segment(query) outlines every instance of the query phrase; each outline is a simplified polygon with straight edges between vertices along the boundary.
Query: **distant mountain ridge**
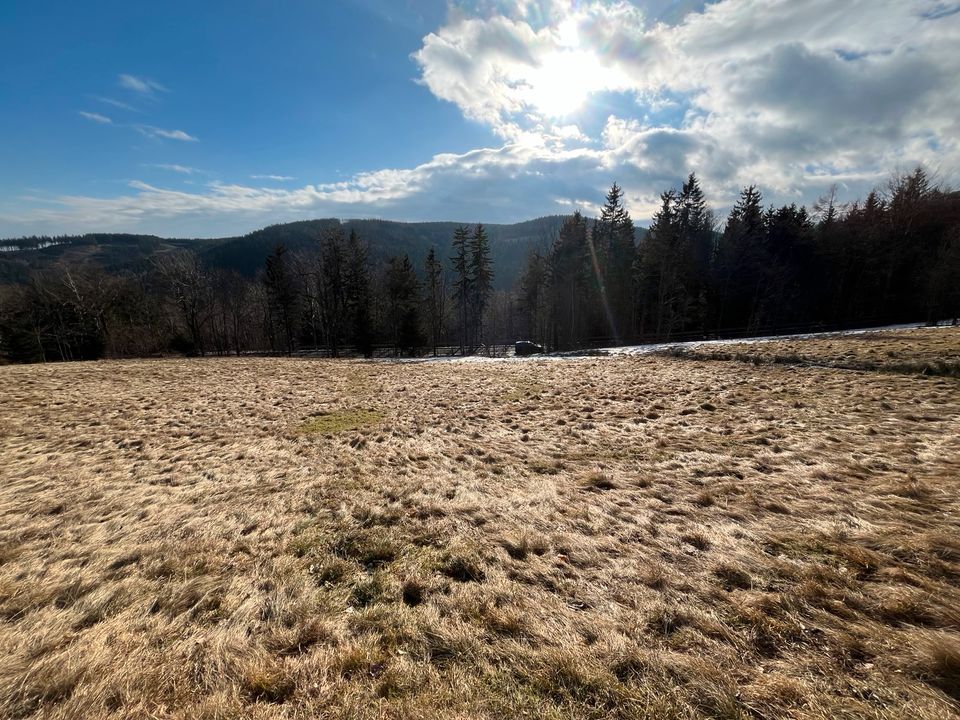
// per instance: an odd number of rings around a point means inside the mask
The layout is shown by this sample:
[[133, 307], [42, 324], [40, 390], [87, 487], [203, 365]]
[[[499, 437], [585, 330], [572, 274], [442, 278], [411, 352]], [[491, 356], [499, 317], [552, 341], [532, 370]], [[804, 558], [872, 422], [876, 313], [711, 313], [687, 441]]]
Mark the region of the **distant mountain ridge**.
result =
[[[355, 229], [368, 246], [371, 261], [377, 263], [391, 256], [407, 254], [416, 267], [421, 268], [430, 248], [434, 247], [442, 259], [449, 257], [453, 230], [464, 222], [404, 222], [381, 220], [339, 220], [332, 217], [272, 225], [242, 236], [209, 239], [163, 238], [152, 235], [98, 233], [74, 236], [24, 238], [0, 240], [0, 283], [24, 282], [31, 271], [45, 268], [61, 260], [73, 263], [93, 263], [111, 272], [142, 270], [157, 255], [181, 249], [195, 249], [210, 267], [233, 269], [247, 276], [254, 276], [274, 246], [282, 244], [292, 251], [304, 250], [313, 246], [333, 228], [341, 226], [346, 234]], [[528, 253], [533, 248], [547, 249], [554, 239], [566, 216], [555, 214], [513, 224], [484, 224], [489, 236], [497, 289], [512, 287], [519, 276]]]

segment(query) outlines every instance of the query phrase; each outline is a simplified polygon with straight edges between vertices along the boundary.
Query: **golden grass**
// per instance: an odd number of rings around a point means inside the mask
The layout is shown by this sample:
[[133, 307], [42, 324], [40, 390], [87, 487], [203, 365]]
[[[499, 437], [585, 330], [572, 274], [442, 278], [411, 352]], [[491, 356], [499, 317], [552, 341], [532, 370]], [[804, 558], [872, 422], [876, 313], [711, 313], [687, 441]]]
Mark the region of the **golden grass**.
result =
[[[403, 364], [277, 359], [176, 360], [0, 367], [0, 717], [43, 718], [663, 718], [941, 718], [955, 716], [960, 695], [960, 507], [960, 384], [957, 379], [651, 357]], [[333, 431], [290, 432], [321, 417], [348, 418]]]
[[736, 360], [760, 364], [768, 363], [810, 365], [856, 370], [866, 370], [897, 373], [960, 377], [960, 327], [940, 327], [868, 332], [851, 335], [834, 334], [808, 338], [787, 339], [749, 343], [730, 343], [677, 348], [667, 353], [683, 357], [706, 360]]

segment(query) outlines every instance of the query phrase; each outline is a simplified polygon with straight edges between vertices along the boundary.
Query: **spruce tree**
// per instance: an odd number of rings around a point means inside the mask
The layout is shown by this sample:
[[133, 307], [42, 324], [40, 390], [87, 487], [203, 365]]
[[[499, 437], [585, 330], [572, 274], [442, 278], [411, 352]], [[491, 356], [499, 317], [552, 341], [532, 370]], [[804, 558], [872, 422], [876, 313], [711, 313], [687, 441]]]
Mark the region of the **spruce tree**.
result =
[[296, 347], [298, 304], [299, 299], [285, 245], [277, 244], [266, 260], [264, 279], [268, 302], [267, 306], [270, 319], [268, 326], [272, 346], [279, 333], [279, 345], [290, 355]]
[[386, 276], [387, 296], [390, 304], [388, 311], [396, 355], [416, 355], [417, 347], [423, 343], [420, 326], [420, 283], [408, 255], [400, 257], [394, 257], [389, 261]]
[[347, 308], [350, 326], [349, 331], [350, 339], [356, 350], [368, 358], [373, 356], [373, 325], [371, 313], [372, 293], [366, 247], [361, 241], [355, 230], [351, 229], [347, 246]]
[[534, 249], [528, 254], [526, 266], [519, 282], [519, 307], [524, 323], [524, 328], [529, 339], [546, 345], [546, 315], [548, 302], [547, 295], [549, 287], [549, 280], [547, 260], [538, 250]]
[[550, 303], [552, 330], [552, 345], [559, 349], [569, 349], [581, 346], [588, 340], [588, 315], [591, 305], [589, 289], [593, 274], [588, 247], [588, 231], [587, 222], [579, 210], [564, 222], [551, 249], [549, 260], [550, 280]]
[[609, 330], [617, 344], [634, 333], [634, 286], [633, 271], [636, 254], [635, 233], [632, 220], [625, 207], [623, 190], [615, 182], [607, 195], [599, 218], [594, 225], [593, 240], [596, 265], [601, 276], [598, 289], [609, 314], [608, 318]]
[[470, 300], [470, 324], [472, 332], [472, 343], [474, 347], [479, 347], [483, 342], [483, 317], [492, 290], [493, 274], [488, 237], [482, 224], [477, 223], [469, 242], [469, 275], [471, 295]]
[[703, 333], [705, 329], [710, 266], [713, 252], [713, 219], [695, 174], [691, 173], [683, 184], [677, 199], [678, 238], [680, 245], [681, 282], [684, 289], [683, 315], [679, 324], [686, 329], [696, 329]]
[[472, 286], [470, 274], [470, 261], [468, 253], [469, 227], [459, 226], [454, 230], [453, 243], [453, 255], [451, 259], [453, 264], [454, 278], [453, 297], [457, 307], [460, 350], [461, 355], [465, 354], [468, 340], [469, 310], [472, 293]]
[[338, 357], [346, 319], [347, 292], [346, 275], [345, 242], [342, 229], [338, 227], [328, 232], [321, 246], [321, 262], [319, 284], [319, 293], [322, 322], [331, 356]]
[[425, 289], [425, 298], [427, 309], [427, 318], [433, 355], [436, 356], [443, 324], [445, 292], [442, 267], [436, 255], [435, 249], [431, 247], [426, 258], [425, 269], [426, 284]]
[[748, 329], [756, 325], [758, 319], [756, 311], [763, 278], [763, 254], [765, 227], [761, 192], [752, 184], [742, 190], [740, 197], [729, 215], [717, 248], [718, 298], [718, 328]]
[[677, 193], [671, 190], [661, 194], [661, 207], [655, 215], [640, 249], [636, 265], [636, 278], [638, 297], [640, 305], [640, 322], [641, 334], [653, 334], [659, 338], [669, 334], [674, 327], [675, 313], [675, 303], [678, 287], [676, 250], [677, 246]]

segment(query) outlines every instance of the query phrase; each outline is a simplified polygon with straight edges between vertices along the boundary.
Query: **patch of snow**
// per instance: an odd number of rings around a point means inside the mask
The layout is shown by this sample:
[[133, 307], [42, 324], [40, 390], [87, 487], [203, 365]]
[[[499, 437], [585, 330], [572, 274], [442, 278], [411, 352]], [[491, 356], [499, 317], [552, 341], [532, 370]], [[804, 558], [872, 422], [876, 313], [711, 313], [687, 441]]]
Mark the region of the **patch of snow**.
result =
[[570, 360], [603, 357], [639, 356], [677, 348], [692, 348], [738, 344], [755, 344], [786, 340], [798, 340], [829, 337], [842, 337], [900, 330], [931, 329], [950, 326], [949, 321], [935, 326], [929, 326], [924, 323], [893, 324], [885, 326], [834, 331], [741, 338], [734, 338], [673, 342], [556, 352], [522, 357], [513, 356], [489, 357], [484, 355], [383, 359], [389, 362], [416, 363], [427, 362], [477, 363], [496, 362], [521, 362], [547, 360]]

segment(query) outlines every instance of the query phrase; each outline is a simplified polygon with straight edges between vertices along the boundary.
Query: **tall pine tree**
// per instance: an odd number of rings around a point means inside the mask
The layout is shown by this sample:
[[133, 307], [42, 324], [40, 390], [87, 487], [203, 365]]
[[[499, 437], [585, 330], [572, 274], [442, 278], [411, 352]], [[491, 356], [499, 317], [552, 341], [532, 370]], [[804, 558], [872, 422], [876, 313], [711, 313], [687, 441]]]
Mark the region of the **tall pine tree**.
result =
[[569, 349], [583, 346], [588, 341], [589, 313], [592, 305], [590, 287], [593, 273], [588, 245], [588, 231], [587, 220], [577, 210], [572, 217], [567, 218], [560, 230], [549, 257], [550, 282], [550, 301], [552, 328], [552, 346], [558, 349]]
[[484, 313], [493, 288], [493, 274], [488, 237], [482, 224], [477, 223], [469, 242], [470, 313], [469, 312], [472, 339], [471, 343], [474, 348], [479, 347], [483, 344], [483, 329]]
[[432, 348], [433, 355], [436, 356], [443, 325], [445, 305], [445, 291], [442, 266], [436, 255], [435, 249], [431, 247], [426, 258], [425, 269], [425, 300], [427, 312], [427, 322], [429, 330], [429, 337]]
[[458, 312], [458, 334], [461, 356], [466, 353], [469, 329], [469, 311], [472, 294], [472, 285], [470, 275], [470, 261], [468, 253], [469, 228], [465, 226], [458, 226], [454, 232], [452, 245], [453, 253], [452, 261], [454, 274], [453, 297]]
[[372, 314], [372, 297], [370, 275], [366, 247], [355, 230], [351, 229], [347, 245], [347, 310], [349, 318], [349, 333], [350, 339], [356, 350], [368, 358], [373, 356], [374, 334]]
[[634, 312], [635, 307], [633, 270], [635, 262], [636, 250], [634, 226], [623, 202], [624, 192], [615, 182], [607, 194], [600, 217], [594, 225], [593, 240], [597, 267], [601, 276], [598, 291], [609, 315], [606, 319], [610, 325], [608, 329], [617, 343], [626, 338], [632, 337], [635, 331]]
[[418, 347], [422, 344], [420, 324], [420, 284], [413, 266], [408, 256], [390, 258], [386, 274], [386, 286], [389, 303], [388, 313], [391, 333], [396, 354], [414, 356]]
[[549, 273], [547, 260], [539, 250], [535, 249], [528, 254], [527, 263], [519, 282], [519, 307], [522, 317], [522, 326], [528, 338], [541, 344], [547, 344]]
[[757, 327], [760, 319], [758, 312], [764, 277], [764, 256], [765, 226], [761, 192], [753, 185], [743, 189], [728, 218], [717, 248], [716, 271], [718, 276], [716, 305], [718, 314], [717, 327], [721, 330], [728, 328], [739, 330]]
[[655, 215], [645, 238], [641, 245], [636, 266], [636, 278], [640, 308], [640, 329], [642, 335], [652, 335], [658, 338], [668, 336], [675, 326], [676, 309], [681, 292], [678, 275], [677, 238], [678, 234], [677, 193], [671, 190], [661, 194], [661, 207]]
[[264, 281], [267, 296], [268, 328], [271, 344], [275, 348], [280, 347], [288, 354], [292, 353], [296, 346], [298, 323], [299, 298], [288, 256], [288, 251], [284, 245], [278, 244], [266, 259]]
[[706, 328], [710, 265], [713, 253], [713, 216], [707, 205], [696, 175], [692, 172], [683, 184], [677, 199], [677, 239], [680, 245], [679, 250], [680, 279], [684, 294], [681, 315], [678, 319], [678, 328], [686, 330], [696, 330], [702, 333]]

